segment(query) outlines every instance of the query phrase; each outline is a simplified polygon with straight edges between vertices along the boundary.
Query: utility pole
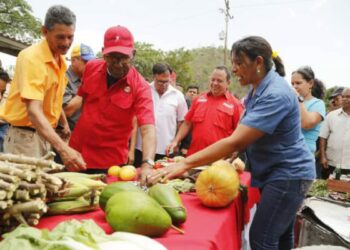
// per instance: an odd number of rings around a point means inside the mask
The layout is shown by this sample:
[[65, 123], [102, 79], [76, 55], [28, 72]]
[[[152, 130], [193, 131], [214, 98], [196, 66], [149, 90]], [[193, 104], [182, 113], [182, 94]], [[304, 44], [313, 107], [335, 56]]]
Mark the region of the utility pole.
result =
[[229, 0], [224, 0], [225, 2], [225, 9], [220, 8], [219, 10], [225, 15], [225, 31], [220, 33], [220, 39], [224, 40], [224, 65], [226, 65], [227, 59], [227, 47], [228, 29], [228, 24], [230, 19], [233, 19], [233, 15], [232, 17], [229, 12], [230, 9], [229, 4]]

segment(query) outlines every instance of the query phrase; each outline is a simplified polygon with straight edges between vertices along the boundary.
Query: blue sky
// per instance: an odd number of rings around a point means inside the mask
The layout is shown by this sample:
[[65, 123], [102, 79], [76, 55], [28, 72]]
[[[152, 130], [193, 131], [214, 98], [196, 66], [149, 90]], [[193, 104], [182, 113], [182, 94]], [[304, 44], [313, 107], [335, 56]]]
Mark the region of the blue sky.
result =
[[[235, 17], [229, 22], [228, 47], [235, 41], [245, 36], [252, 35], [259, 35], [265, 37], [279, 54], [284, 61], [287, 72], [286, 78], [289, 82], [291, 72], [303, 65], [309, 65], [314, 69], [316, 77], [322, 80], [328, 88], [337, 85], [350, 86], [349, 62], [350, 50], [350, 35], [349, 28], [345, 25], [350, 23], [350, 0], [230, 0], [230, 13]], [[224, 0], [102, 0], [26, 0], [32, 7], [35, 16], [43, 20], [47, 9], [54, 4], [62, 4], [72, 9], [77, 14], [77, 22], [75, 42], [83, 42], [91, 46], [96, 53], [102, 48], [104, 31], [111, 26], [120, 24], [129, 28], [137, 41], [152, 43], [157, 48], [168, 50], [184, 47], [189, 49], [202, 46], [216, 46], [223, 45], [223, 41], [219, 39], [219, 34], [224, 28], [224, 16], [218, 9], [224, 7]], [[5, 65], [14, 64], [14, 58], [0, 54], [2, 60]]]

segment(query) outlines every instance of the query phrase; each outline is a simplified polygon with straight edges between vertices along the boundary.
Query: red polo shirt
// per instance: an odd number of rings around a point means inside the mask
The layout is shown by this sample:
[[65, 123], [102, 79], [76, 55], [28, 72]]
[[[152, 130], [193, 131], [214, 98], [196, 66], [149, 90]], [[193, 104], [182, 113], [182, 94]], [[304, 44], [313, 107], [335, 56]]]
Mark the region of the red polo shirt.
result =
[[223, 138], [228, 137], [235, 129], [240, 119], [241, 112], [243, 111], [243, 106], [236, 98], [227, 91], [224, 96], [215, 97], [209, 92], [204, 93], [197, 97], [192, 104], [190, 109], [185, 118], [186, 121], [190, 121], [192, 124], [192, 140], [187, 155], [190, 155], [205, 148], [206, 147]]
[[88, 168], [99, 169], [104, 169], [114, 165], [124, 164], [127, 162], [128, 150], [128, 143], [132, 129], [132, 119], [136, 115], [139, 127], [146, 124], [154, 124], [154, 116], [151, 90], [148, 84], [133, 66], [126, 76], [118, 81], [109, 88], [107, 88], [107, 68], [106, 63], [102, 60], [92, 60], [86, 66], [82, 81], [82, 85], [77, 94], [83, 97], [83, 106], [81, 115], [72, 134], [69, 145], [81, 153], [86, 163]]

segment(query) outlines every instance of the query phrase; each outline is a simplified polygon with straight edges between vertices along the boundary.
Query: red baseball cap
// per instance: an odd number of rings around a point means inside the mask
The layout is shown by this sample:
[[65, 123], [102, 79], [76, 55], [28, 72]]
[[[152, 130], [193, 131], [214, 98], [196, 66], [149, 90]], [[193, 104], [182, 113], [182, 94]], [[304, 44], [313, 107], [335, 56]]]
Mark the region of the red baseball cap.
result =
[[131, 56], [133, 54], [134, 48], [134, 40], [133, 36], [130, 31], [126, 28], [122, 26], [118, 25], [119, 26], [110, 27], [105, 33], [104, 38], [104, 42], [103, 55], [114, 52], [118, 52], [127, 55]]

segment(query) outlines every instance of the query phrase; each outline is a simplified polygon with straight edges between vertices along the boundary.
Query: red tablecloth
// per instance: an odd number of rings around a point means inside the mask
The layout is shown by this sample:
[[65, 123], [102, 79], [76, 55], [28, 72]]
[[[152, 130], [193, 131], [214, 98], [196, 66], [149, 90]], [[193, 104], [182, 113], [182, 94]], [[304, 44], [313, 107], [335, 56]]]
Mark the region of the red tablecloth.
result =
[[[248, 188], [248, 202], [243, 206], [240, 194], [229, 207], [218, 209], [213, 209], [202, 206], [195, 193], [185, 194], [181, 194], [183, 202], [187, 210], [188, 218], [186, 222], [181, 227], [185, 232], [184, 236], [171, 229], [163, 237], [154, 239], [162, 243], [168, 250], [194, 250], [241, 249], [241, 234], [244, 224], [249, 221], [249, 210], [259, 199], [259, 193], [257, 189], [253, 188]], [[43, 228], [52, 229], [59, 223], [66, 220], [75, 219], [81, 220], [84, 219], [93, 219], [100, 227], [104, 229], [106, 233], [112, 233], [112, 229], [106, 222], [103, 210], [97, 210], [97, 211], [81, 214], [72, 215], [52, 216], [42, 218], [37, 228]], [[240, 175], [241, 183], [249, 187], [250, 185], [250, 174], [246, 172]]]

